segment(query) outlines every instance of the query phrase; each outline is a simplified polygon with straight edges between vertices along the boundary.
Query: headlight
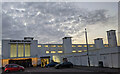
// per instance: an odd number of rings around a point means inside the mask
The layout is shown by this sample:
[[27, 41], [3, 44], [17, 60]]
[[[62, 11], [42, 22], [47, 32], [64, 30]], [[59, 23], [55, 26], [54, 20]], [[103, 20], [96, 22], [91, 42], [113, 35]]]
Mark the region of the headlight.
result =
[[58, 64], [54, 65], [56, 66], [60, 65]]
[[21, 66], [19, 66], [23, 68], [25, 67]]

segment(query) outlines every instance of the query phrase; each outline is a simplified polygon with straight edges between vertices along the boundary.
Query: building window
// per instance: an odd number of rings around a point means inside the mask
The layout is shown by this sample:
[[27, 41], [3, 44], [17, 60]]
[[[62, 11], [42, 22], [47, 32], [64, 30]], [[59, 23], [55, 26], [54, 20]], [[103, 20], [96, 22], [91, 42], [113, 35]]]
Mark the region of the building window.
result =
[[109, 31], [109, 35], [110, 37], [110, 33]]
[[87, 50], [82, 50], [85, 52], [87, 52]]
[[51, 51], [51, 53], [56, 53], [56, 51]]
[[90, 47], [93, 47], [93, 45], [90, 45]]
[[46, 53], [49, 53], [49, 51], [46, 51]]
[[82, 47], [82, 45], [78, 45], [78, 47]]
[[38, 45], [38, 47], [43, 47], [40, 45]]
[[74, 53], [76, 53], [76, 51], [71, 51]]
[[22, 44], [18, 44], [18, 57], [23, 57], [24, 55], [24, 45]]
[[15, 44], [11, 44], [10, 49], [10, 57], [17, 57], [17, 45]]
[[56, 47], [56, 45], [51, 45], [51, 47]]
[[77, 51], [80, 52], [82, 52], [82, 50]]
[[108, 45], [104, 45], [104, 47], [108, 47]]
[[25, 57], [29, 57], [30, 55], [30, 44], [25, 44]]
[[63, 51], [58, 51], [58, 53], [63, 53]]
[[48, 47], [48, 45], [44, 45], [44, 47]]
[[87, 45], [84, 45], [84, 47], [87, 47]]
[[58, 45], [58, 47], [62, 47], [62, 45]]
[[72, 45], [72, 47], [77, 47], [74, 45]]

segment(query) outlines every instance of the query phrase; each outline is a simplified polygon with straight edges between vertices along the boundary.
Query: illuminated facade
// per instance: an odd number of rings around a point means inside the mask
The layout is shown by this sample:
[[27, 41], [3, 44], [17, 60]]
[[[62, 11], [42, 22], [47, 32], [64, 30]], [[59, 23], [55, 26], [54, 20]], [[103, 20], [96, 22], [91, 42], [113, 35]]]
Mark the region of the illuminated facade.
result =
[[36, 61], [37, 63], [37, 56], [35, 55], [39, 54], [37, 52], [38, 45], [37, 47], [38, 43], [37, 40], [33, 40], [33, 38], [31, 37], [25, 37], [24, 40], [2, 40], [2, 66], [6, 66], [4, 65], [11, 63], [22, 64], [24, 62], [28, 63], [29, 61], [29, 65], [37, 66], [35, 65], [37, 65]]

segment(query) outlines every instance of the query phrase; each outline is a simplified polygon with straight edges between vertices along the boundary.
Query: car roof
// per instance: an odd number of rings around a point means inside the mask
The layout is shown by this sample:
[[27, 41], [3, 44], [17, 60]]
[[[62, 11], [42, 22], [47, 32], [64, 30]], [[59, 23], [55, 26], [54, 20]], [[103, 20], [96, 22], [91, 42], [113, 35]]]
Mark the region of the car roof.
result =
[[16, 64], [6, 64], [9, 65], [18, 65]]

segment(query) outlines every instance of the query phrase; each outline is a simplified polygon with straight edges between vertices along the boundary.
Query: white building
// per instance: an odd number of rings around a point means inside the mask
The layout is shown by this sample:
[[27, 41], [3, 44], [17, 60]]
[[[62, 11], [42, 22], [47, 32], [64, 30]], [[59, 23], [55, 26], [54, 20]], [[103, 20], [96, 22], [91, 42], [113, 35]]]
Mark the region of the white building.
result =
[[[12, 63], [16, 63], [20, 64], [22, 60], [22, 62], [28, 61], [27, 62], [29, 63], [30, 61], [33, 66], [38, 66], [36, 65], [41, 64], [41, 66], [45, 66], [45, 64], [47, 64], [52, 60], [56, 61], [57, 62], [62, 62], [63, 60], [61, 59], [66, 58], [68, 58], [68, 61], [70, 61], [75, 65], [79, 65], [88, 66], [88, 62], [87, 57], [88, 59], [87, 52], [87, 45], [85, 44], [72, 44], [72, 42], [71, 37], [64, 37], [63, 40], [63, 44], [39, 44], [38, 45], [37, 40], [33, 40], [33, 38], [27, 37], [23, 39], [25, 40], [3, 40], [2, 45], [2, 49], [3, 61], [2, 65], [4, 66], [5, 64]], [[120, 68], [120, 64], [117, 62], [119, 61], [118, 56], [120, 56], [120, 51], [119, 49], [120, 47], [117, 46], [117, 42], [116, 37], [115, 30], [109, 30], [111, 31], [107, 31], [108, 39], [108, 44], [103, 44], [103, 42], [102, 38], [98, 38], [94, 40], [95, 44], [88, 44], [88, 48], [89, 52], [90, 62], [91, 66], [98, 66], [100, 60], [101, 62], [102, 60], [104, 68], [105, 67], [109, 67]], [[13, 62], [17, 60], [19, 61], [17, 62]]]
[[37, 61], [37, 57], [36, 57], [38, 53], [36, 52], [38, 51], [37, 48], [38, 50], [37, 44], [38, 44], [37, 40], [33, 40], [33, 38], [31, 37], [25, 37], [24, 40], [2, 40], [2, 66], [6, 66], [4, 65], [11, 63], [16, 63], [22, 65], [26, 65], [24, 64], [29, 63], [29, 65], [37, 66], [36, 65]]
[[[87, 49], [87, 45], [85, 44], [72, 44], [71, 37], [64, 37], [63, 40], [63, 44], [38, 44], [39, 52], [39, 53], [43, 53], [39, 55], [39, 56], [41, 55], [42, 56], [41, 60], [42, 58], [43, 60], [43, 55], [47, 56], [50, 56], [46, 59], [52, 59], [53, 60], [57, 62], [62, 62], [63, 60], [61, 59], [65, 58], [69, 58], [67, 59], [72, 62], [75, 65], [79, 65], [88, 66], [88, 62]], [[109, 30], [111, 31], [107, 31], [108, 39], [108, 44], [103, 44], [103, 39], [101, 38], [94, 39], [95, 44], [89, 44], [88, 46], [90, 61], [90, 65], [93, 66], [99, 66], [99, 62], [101, 61], [103, 62], [103, 66], [105, 67], [109, 67], [120, 68], [119, 60], [120, 61], [119, 59], [118, 59], [120, 55], [120, 47], [117, 46], [117, 43], [115, 30]]]

